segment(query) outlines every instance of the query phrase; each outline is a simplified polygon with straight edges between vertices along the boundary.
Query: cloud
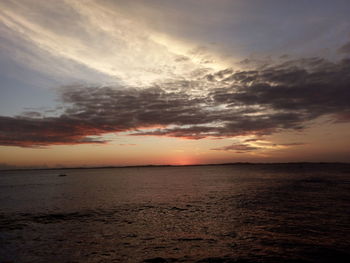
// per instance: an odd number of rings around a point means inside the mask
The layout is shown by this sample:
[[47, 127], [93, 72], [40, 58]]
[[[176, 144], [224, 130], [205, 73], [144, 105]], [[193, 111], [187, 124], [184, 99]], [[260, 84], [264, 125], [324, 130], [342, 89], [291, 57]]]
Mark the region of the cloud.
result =
[[306, 143], [302, 143], [296, 142], [294, 143], [287, 143], [279, 144], [277, 145], [286, 146], [299, 146], [306, 145]]
[[257, 151], [255, 150], [274, 149], [287, 148], [297, 146], [305, 145], [305, 143], [294, 142], [292, 143], [279, 143], [281, 144], [274, 143], [260, 139], [247, 139], [242, 143], [235, 143], [231, 145], [215, 148], [214, 148], [210, 150], [223, 151], [234, 151], [237, 153], [247, 153]]
[[100, 129], [89, 126], [82, 122], [74, 120], [67, 116], [44, 118], [16, 117], [4, 117], [0, 116], [0, 145], [7, 146], [35, 147], [62, 144], [76, 144], [99, 143], [105, 143], [106, 141], [91, 137], [89, 136], [94, 136], [102, 134]]
[[229, 87], [221, 90], [215, 90], [210, 94], [218, 104], [225, 104], [229, 106], [235, 106], [239, 105], [247, 107], [258, 106], [266, 110], [272, 110], [280, 113], [270, 116], [274, 119], [283, 122], [283, 119], [289, 119], [288, 125], [300, 123], [303, 121], [313, 119], [319, 116], [327, 114], [342, 114], [350, 110], [350, 91], [349, 87], [350, 81], [350, 59], [344, 59], [337, 63], [330, 62], [317, 58], [312, 58], [293, 61], [289, 61], [280, 65], [269, 67], [254, 71], [234, 73], [223, 80], [236, 81], [236, 88]]
[[254, 147], [247, 144], [233, 144], [231, 145], [218, 148], [214, 148], [210, 150], [225, 151], [235, 151], [237, 153], [244, 153], [253, 151], [261, 149], [258, 147]]
[[[335, 121], [349, 122], [350, 104], [350, 59], [344, 59], [335, 63], [316, 58], [287, 61], [277, 65], [266, 66], [249, 71], [235, 71], [228, 69], [191, 81], [180, 80], [171, 82], [161, 82], [153, 86], [136, 88], [67, 86], [61, 90], [61, 101], [64, 106], [62, 114], [54, 117], [45, 117], [39, 112], [28, 112], [20, 116], [12, 117], [0, 116], [0, 145], [32, 147], [59, 144], [107, 143], [99, 137], [104, 134], [124, 132], [134, 136], [166, 136], [191, 139], [235, 137], [245, 135], [261, 136], [278, 132], [287, 129], [299, 130], [304, 128], [306, 122], [327, 115]], [[241, 147], [241, 151], [245, 150], [243, 146], [236, 146], [232, 149]]]
[[186, 75], [190, 76], [192, 71], [208, 67], [197, 54], [191, 55], [188, 51], [192, 47], [187, 45], [180, 46], [176, 41], [169, 38], [165, 41], [160, 35], [136, 17], [125, 10], [126, 3], [121, 2], [116, 5], [91, 0], [88, 5], [75, 0], [55, 1], [30, 0], [19, 3], [12, 1], [0, 1], [0, 47], [6, 51], [3, 55], [9, 61], [13, 61], [26, 67], [59, 80], [82, 81], [93, 83], [117, 82], [126, 85], [148, 85], [160, 79], [168, 79]]
[[350, 42], [348, 43], [347, 43], [342, 46], [338, 49], [338, 52], [341, 53], [350, 54]]

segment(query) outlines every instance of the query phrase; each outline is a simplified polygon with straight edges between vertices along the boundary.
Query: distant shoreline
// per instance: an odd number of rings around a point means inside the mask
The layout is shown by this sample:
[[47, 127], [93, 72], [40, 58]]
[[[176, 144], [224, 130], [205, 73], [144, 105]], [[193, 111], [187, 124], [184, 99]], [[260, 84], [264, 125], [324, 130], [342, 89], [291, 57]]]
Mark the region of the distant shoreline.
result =
[[0, 172], [7, 171], [18, 171], [53, 170], [58, 170], [93, 169], [105, 169], [128, 168], [141, 168], [174, 167], [179, 167], [212, 166], [219, 166], [242, 165], [350, 165], [350, 162], [280, 162], [282, 163], [276, 162], [269, 163], [241, 162], [235, 162], [233, 163], [223, 163], [201, 164], [177, 165], [172, 165], [168, 164], [164, 165], [155, 165], [151, 164], [147, 165], [138, 165], [116, 166], [99, 166], [93, 167], [95, 166], [89, 167], [63, 167], [41, 168], [20, 168], [0, 169]]

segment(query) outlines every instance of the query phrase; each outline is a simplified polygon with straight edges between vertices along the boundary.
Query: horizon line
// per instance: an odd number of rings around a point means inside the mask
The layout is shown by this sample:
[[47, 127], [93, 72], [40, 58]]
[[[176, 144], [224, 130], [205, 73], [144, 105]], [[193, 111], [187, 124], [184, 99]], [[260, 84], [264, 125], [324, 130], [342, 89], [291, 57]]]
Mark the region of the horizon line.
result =
[[319, 162], [315, 161], [311, 162], [305, 161], [298, 162], [237, 162], [219, 163], [197, 164], [183, 164], [185, 165], [177, 164], [157, 164], [135, 165], [119, 165], [121, 166], [116, 165], [94, 166], [84, 166], [62, 167], [51, 167], [25, 168], [15, 168], [1, 169], [0, 167], [0, 171], [20, 171], [43, 170], [61, 170], [82, 169], [105, 169], [128, 168], [141, 168], [164, 167], [180, 167], [203, 166], [209, 166], [232, 165], [285, 165], [287, 164], [292, 165], [315, 164], [323, 164], [321, 165], [330, 164], [337, 164], [350, 165], [350, 162], [325, 162], [321, 161]]

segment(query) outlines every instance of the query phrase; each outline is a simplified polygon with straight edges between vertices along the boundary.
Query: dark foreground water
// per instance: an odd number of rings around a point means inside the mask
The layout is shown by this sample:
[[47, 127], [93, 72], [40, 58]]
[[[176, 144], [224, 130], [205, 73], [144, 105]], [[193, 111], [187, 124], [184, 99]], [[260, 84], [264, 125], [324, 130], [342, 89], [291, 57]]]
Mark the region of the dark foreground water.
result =
[[[350, 262], [350, 165], [296, 165], [242, 165], [222, 166], [95, 169], [0, 172], [0, 262], [36, 263], [75, 262], [93, 263], [100, 262]], [[66, 177], [58, 177], [64, 172]]]

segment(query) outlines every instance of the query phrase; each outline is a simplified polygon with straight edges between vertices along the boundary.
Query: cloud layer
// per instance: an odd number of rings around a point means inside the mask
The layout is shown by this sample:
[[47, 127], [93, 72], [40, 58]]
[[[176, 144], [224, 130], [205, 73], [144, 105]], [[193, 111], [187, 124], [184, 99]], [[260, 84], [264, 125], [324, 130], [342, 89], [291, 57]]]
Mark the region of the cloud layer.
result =
[[[64, 144], [105, 143], [103, 139], [99, 138], [102, 134], [125, 132], [134, 136], [144, 136], [148, 135], [177, 137], [191, 139], [199, 139], [208, 137], [219, 138], [246, 135], [265, 135], [288, 129], [302, 129], [307, 121], [326, 115], [332, 117], [334, 121], [350, 121], [350, 59], [344, 59], [336, 63], [317, 58], [288, 61], [277, 65], [260, 67], [250, 71], [235, 71], [228, 69], [190, 81], [181, 80], [155, 85], [145, 88], [99, 87], [69, 86], [62, 89], [61, 100], [65, 106], [63, 113], [55, 117], [40, 117], [41, 112], [32, 112], [15, 117], [0, 116], [0, 145], [29, 147]], [[244, 146], [235, 145], [233, 150], [241, 150]]]
[[161, 33], [155, 32], [144, 23], [126, 12], [122, 1], [115, 6], [111, 3], [91, 0], [84, 3], [75, 0], [55, 1], [30, 0], [19, 3], [15, 1], [0, 1], [0, 53], [6, 60], [14, 62], [63, 82], [80, 80], [85, 82], [94, 83], [117, 82], [126, 85], [147, 85], [160, 79], [172, 78], [185, 75], [190, 76], [191, 72], [208, 66], [203, 60], [198, 52], [190, 54], [191, 46], [181, 46], [169, 37], [165, 39]]

